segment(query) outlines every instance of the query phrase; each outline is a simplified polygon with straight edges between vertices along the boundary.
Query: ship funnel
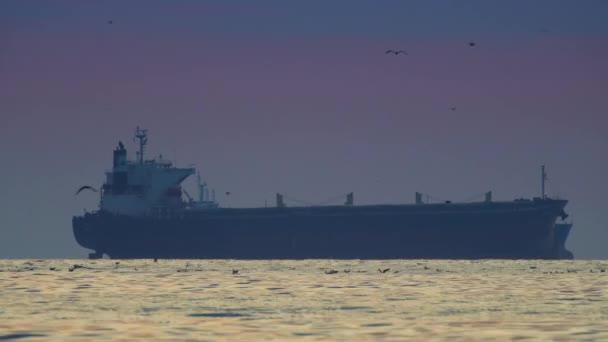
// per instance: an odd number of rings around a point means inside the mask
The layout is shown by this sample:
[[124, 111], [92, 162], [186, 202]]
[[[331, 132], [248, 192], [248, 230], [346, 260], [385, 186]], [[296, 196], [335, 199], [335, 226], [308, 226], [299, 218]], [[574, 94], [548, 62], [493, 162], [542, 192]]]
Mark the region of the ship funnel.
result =
[[122, 142], [119, 141], [118, 147], [113, 151], [113, 169], [115, 170], [124, 169], [127, 163], [127, 152]]

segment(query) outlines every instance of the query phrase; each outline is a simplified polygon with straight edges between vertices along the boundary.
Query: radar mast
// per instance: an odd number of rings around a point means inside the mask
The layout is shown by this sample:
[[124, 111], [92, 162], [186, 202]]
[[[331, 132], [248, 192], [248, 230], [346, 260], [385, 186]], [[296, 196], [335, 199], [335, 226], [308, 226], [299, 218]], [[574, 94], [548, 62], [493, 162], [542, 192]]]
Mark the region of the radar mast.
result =
[[144, 160], [144, 152], [145, 146], [147, 143], [147, 129], [141, 129], [138, 125], [135, 132], [134, 141], [135, 139], [139, 140], [139, 151], [136, 152], [138, 161], [140, 165], [142, 165]]

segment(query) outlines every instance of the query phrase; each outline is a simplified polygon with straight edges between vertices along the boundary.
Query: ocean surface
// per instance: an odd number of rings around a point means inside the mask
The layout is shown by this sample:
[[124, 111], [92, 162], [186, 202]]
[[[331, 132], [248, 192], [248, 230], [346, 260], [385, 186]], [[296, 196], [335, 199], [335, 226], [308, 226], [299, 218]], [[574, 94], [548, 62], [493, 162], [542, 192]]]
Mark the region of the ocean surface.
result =
[[608, 261], [496, 261], [394, 260], [376, 261], [340, 260], [266, 261], [214, 260], [57, 260], [0, 260], [0, 340], [176, 340], [338, 340], [494, 340], [499, 339], [608, 340]]

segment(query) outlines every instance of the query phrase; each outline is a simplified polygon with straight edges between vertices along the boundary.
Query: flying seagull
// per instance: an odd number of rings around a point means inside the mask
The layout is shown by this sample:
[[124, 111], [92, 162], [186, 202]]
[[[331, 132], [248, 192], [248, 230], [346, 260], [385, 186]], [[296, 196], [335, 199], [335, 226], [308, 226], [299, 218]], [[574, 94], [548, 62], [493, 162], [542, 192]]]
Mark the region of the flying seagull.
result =
[[85, 185], [85, 186], [80, 187], [77, 191], [75, 195], [77, 195], [82, 191], [86, 189], [96, 192], [97, 192], [97, 190], [90, 186]]
[[451, 111], [455, 111], [456, 109], [456, 107], [451, 107], [449, 108]]
[[390, 49], [386, 51], [385, 54], [391, 54], [391, 53], [395, 55], [404, 54], [404, 55], [408, 55], [406, 51], [404, 50], [394, 50]]
[[467, 44], [471, 47], [475, 47], [476, 45], [476, 43], [472, 41]]

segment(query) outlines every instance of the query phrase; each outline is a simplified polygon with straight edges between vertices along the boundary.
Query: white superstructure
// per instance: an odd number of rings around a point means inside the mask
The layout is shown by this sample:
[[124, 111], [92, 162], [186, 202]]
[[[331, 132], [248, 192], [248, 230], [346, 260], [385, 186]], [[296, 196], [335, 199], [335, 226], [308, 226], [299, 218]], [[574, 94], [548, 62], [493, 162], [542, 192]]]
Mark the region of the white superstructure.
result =
[[[189, 202], [183, 202], [181, 183], [189, 176], [195, 173], [195, 168], [177, 168], [169, 160], [163, 159], [161, 154], [158, 158], [146, 160], [144, 156], [144, 150], [147, 143], [147, 130], [136, 128], [135, 137], [139, 143], [139, 148], [136, 161], [128, 161], [127, 152], [121, 141], [113, 154], [113, 169], [106, 173], [106, 179], [102, 189], [100, 209], [112, 213], [133, 216], [160, 215], [182, 209], [197, 208], [212, 208], [217, 207], [217, 203], [202, 198], [198, 201], [194, 201], [190, 198]], [[204, 190], [199, 180], [199, 192]]]

